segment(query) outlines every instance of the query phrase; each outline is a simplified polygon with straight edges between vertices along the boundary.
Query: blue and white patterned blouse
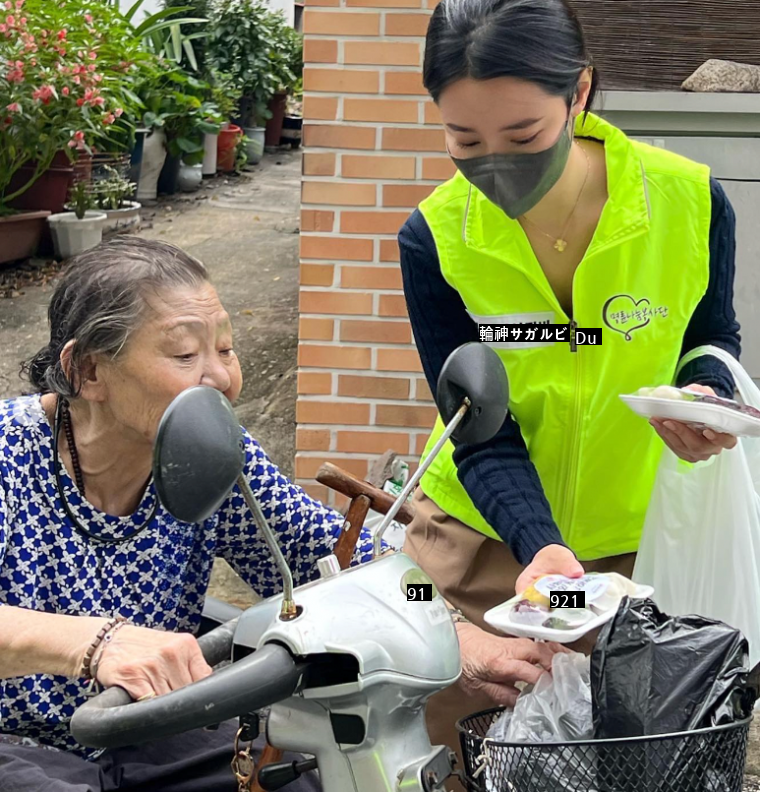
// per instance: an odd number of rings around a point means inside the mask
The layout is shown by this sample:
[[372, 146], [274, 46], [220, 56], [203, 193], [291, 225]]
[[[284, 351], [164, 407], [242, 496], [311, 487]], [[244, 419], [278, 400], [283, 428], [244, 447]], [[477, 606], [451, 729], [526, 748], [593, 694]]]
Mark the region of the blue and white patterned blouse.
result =
[[[170, 631], [197, 632], [214, 557], [223, 557], [263, 598], [281, 592], [280, 579], [264, 541], [237, 488], [214, 516], [201, 524], [180, 523], [159, 506], [150, 528], [122, 544], [104, 545], [88, 541], [75, 531], [59, 500], [54, 473], [52, 431], [37, 395], [0, 402], [0, 607], [6, 605], [59, 614], [107, 617], [122, 615], [135, 625]], [[281, 474], [259, 445], [245, 430], [247, 478], [274, 530], [298, 586], [317, 577], [316, 560], [330, 552], [344, 518], [315, 500]], [[69, 734], [68, 723], [75, 709], [86, 701], [84, 680], [58, 676], [36, 675], [0, 680], [0, 732], [34, 739], [42, 744], [65, 749], [90, 759], [100, 753], [80, 746]], [[114, 517], [98, 511], [83, 499], [62, 464], [61, 480], [70, 507], [91, 533], [115, 538], [129, 534], [144, 523], [157, 496], [150, 485], [136, 513], [128, 517]], [[372, 548], [371, 535], [364, 531], [353, 563], [370, 559]]]

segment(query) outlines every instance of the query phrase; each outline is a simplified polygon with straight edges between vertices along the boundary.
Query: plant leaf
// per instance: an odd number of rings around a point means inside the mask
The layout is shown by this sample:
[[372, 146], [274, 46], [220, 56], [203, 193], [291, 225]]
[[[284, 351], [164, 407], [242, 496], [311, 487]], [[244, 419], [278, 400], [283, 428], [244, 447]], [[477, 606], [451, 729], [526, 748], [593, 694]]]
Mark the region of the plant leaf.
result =
[[188, 37], [182, 43], [182, 45], [188, 60], [193, 70], [198, 71], [198, 65], [194, 50], [191, 42]]

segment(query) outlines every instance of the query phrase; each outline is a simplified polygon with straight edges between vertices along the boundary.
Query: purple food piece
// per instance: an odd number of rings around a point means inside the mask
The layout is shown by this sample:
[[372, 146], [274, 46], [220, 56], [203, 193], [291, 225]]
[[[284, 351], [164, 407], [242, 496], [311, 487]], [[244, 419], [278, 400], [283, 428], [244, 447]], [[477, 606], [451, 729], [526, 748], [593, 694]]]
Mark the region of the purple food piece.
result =
[[699, 403], [716, 405], [725, 407], [755, 418], [760, 418], [760, 411], [750, 406], [740, 404], [736, 401], [706, 394], [701, 394], [697, 393], [695, 401]]
[[548, 611], [532, 603], [528, 600], [521, 600], [513, 606], [509, 619], [515, 623], [533, 626], [540, 626], [546, 618]]

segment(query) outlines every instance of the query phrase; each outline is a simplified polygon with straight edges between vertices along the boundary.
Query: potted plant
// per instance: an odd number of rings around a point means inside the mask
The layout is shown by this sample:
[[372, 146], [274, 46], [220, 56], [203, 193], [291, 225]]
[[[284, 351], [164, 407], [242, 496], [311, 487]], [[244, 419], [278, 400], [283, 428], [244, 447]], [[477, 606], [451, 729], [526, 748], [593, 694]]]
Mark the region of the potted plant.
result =
[[[141, 184], [138, 200], [153, 200], [158, 192], [172, 195], [177, 189], [177, 182], [182, 162], [192, 166], [202, 164], [205, 150], [204, 142], [206, 133], [219, 132], [222, 123], [216, 105], [207, 99], [210, 88], [208, 84], [187, 74], [175, 67], [164, 65], [159, 74], [142, 87], [141, 96], [147, 111], [143, 119], [144, 124], [154, 130], [156, 138], [155, 148], [160, 141], [164, 145], [163, 161], [161, 165], [162, 152], [148, 150], [147, 141], [143, 159], [155, 157], [149, 181], [142, 185], [145, 174], [141, 172]], [[153, 180], [157, 169], [159, 174]]]
[[97, 180], [93, 185], [92, 190], [95, 197], [95, 208], [105, 213], [106, 220], [103, 226], [103, 232], [135, 230], [139, 228], [141, 206], [139, 202], [131, 200], [135, 192], [136, 184], [123, 177], [113, 168], [106, 166], [107, 178]]
[[273, 23], [270, 56], [272, 71], [278, 87], [269, 104], [270, 117], [266, 126], [266, 138], [265, 143], [267, 147], [274, 148], [280, 145], [286, 115], [288, 111], [289, 101], [297, 87], [303, 73], [303, 36], [288, 25], [281, 12]]
[[299, 78], [297, 83], [288, 99], [288, 105], [283, 124], [283, 128], [280, 142], [285, 145], [289, 145], [293, 148], [298, 148], [302, 140], [303, 116], [303, 96], [302, 79]]
[[95, 201], [89, 185], [84, 181], [77, 181], [71, 191], [71, 203], [74, 211], [54, 214], [47, 218], [51, 228], [57, 257], [67, 259], [91, 248], [102, 242], [103, 228], [108, 216], [103, 212], [94, 210]]
[[[212, 176], [216, 174], [218, 167], [218, 155], [220, 147], [220, 133], [225, 130], [229, 130], [231, 119], [238, 114], [239, 103], [242, 93], [231, 76], [217, 71], [212, 70], [210, 81], [211, 86], [210, 99], [216, 105], [221, 123], [220, 128], [211, 132], [207, 132], [204, 139], [204, 157], [202, 169], [203, 176]], [[263, 155], [263, 130], [262, 128], [261, 151]]]
[[[0, 71], [0, 197], [0, 216], [7, 217], [26, 208], [45, 208], [39, 204], [47, 201], [51, 207], [61, 209], [74, 176], [74, 163], [90, 154], [90, 145], [103, 141], [115, 148], [126, 142], [127, 117], [135, 110], [135, 100], [128, 88], [134, 72], [140, 71], [143, 57], [125, 29], [120, 15], [108, 6], [79, 0], [69, 0], [65, 3], [50, 3], [43, 0], [16, 0], [2, 23]], [[45, 226], [43, 217], [9, 220], [2, 225], [5, 238], [13, 227], [14, 234], [27, 225], [38, 238]], [[34, 239], [11, 243], [4, 238], [2, 258], [7, 261], [8, 250], [34, 249]], [[41, 189], [36, 195], [30, 192], [39, 182]]]
[[215, 69], [231, 76], [242, 95], [239, 104], [238, 124], [251, 142], [251, 161], [258, 161], [261, 155], [255, 150], [268, 121], [274, 116], [269, 105], [277, 92], [286, 90], [292, 79], [289, 69], [284, 70], [290, 54], [286, 30], [290, 30], [282, 13], [273, 13], [262, 0], [219, 0], [213, 20], [214, 24], [208, 44], [208, 52]]

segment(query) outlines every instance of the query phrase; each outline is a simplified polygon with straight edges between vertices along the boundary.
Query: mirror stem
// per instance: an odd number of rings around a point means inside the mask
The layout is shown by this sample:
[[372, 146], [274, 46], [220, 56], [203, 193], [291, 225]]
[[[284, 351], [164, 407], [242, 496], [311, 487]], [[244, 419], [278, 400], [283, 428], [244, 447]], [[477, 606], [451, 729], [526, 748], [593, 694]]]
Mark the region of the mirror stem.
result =
[[472, 404], [466, 396], [464, 401], [423, 463], [409, 480], [395, 502], [382, 521], [374, 537], [374, 557], [377, 558], [380, 553], [383, 536], [393, 519], [414, 488], [455, 430]]
[[253, 514], [255, 519], [274, 558], [276, 564], [283, 578], [284, 592], [281, 617], [291, 619], [297, 615], [297, 611], [293, 596], [293, 581], [292, 574], [284, 557], [273, 532], [245, 476], [241, 475], [237, 481], [246, 502]]

